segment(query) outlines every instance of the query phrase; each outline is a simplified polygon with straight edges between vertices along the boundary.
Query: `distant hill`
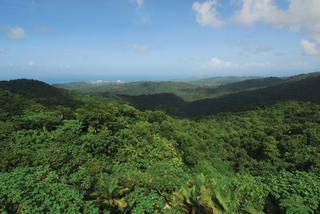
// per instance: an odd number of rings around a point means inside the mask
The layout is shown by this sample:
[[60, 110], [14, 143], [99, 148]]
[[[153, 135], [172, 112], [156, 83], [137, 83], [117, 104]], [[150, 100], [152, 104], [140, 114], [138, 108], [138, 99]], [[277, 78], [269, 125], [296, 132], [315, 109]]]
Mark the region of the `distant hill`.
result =
[[[254, 90], [244, 91], [215, 98], [209, 99], [205, 99], [192, 102], [185, 102], [175, 95], [169, 94], [154, 95], [130, 97], [125, 98], [136, 106], [141, 109], [161, 109], [165, 109], [166, 112], [173, 115], [191, 117], [203, 116], [223, 112], [231, 112], [244, 110], [261, 106], [271, 105], [280, 101], [294, 100], [299, 101], [308, 101], [316, 103], [320, 103], [320, 75], [316, 74], [310, 75], [300, 75], [285, 79], [286, 80], [273, 79], [261, 80], [265, 82], [272, 83], [271, 86]], [[256, 84], [250, 83], [251, 86]]]
[[[176, 95], [186, 100], [190, 101], [199, 99], [208, 98], [204, 93], [204, 95], [200, 94], [195, 90], [198, 86], [194, 85], [190, 83], [173, 81], [139, 81], [141, 82], [119, 83], [98, 83], [82, 82], [62, 84], [56, 84], [53, 86], [57, 87], [84, 93], [106, 93], [118, 95], [125, 95], [134, 96], [154, 94], [165, 93], [171, 93]], [[194, 90], [194, 92], [191, 91]]]
[[53, 85], [56, 87], [83, 92], [90, 92], [101, 93], [108, 92], [117, 94], [132, 95], [154, 94], [159, 93], [171, 93], [177, 91], [181, 89], [189, 88], [193, 88], [197, 87], [188, 83], [183, 82], [167, 81], [140, 81], [142, 82], [119, 83], [98, 83], [80, 82], [76, 83], [58, 84]]
[[142, 95], [138, 96], [134, 96], [122, 95], [121, 97], [125, 100], [142, 110], [160, 110], [172, 115], [177, 115], [184, 114], [184, 110], [185, 110], [188, 104], [188, 102], [186, 102], [181, 98], [173, 94], [169, 93], [160, 93], [162, 94]]
[[221, 77], [217, 77], [205, 78], [196, 80], [188, 81], [189, 83], [194, 84], [200, 86], [215, 86], [227, 84], [237, 82], [253, 79], [257, 79], [261, 77], [253, 76], [223, 76]]
[[238, 82], [230, 83], [222, 85], [215, 87], [202, 87], [183, 89], [182, 90], [187, 93], [197, 94], [202, 95], [199, 97], [212, 98], [213, 98], [225, 95], [242, 91], [251, 90], [268, 87], [274, 85], [282, 83], [288, 80], [284, 78], [271, 77], [267, 77], [269, 78], [262, 78], [246, 80]]
[[241, 92], [234, 94], [228, 95], [215, 99], [208, 99], [204, 100], [196, 101], [188, 105], [187, 114], [197, 116], [199, 111], [204, 115], [221, 112], [236, 111], [244, 110], [250, 108], [258, 106], [263, 106], [273, 104], [282, 101], [292, 100], [301, 101], [308, 101], [316, 103], [320, 103], [320, 76], [316, 76], [314, 77], [310, 77], [300, 80], [285, 82], [285, 83], [269, 87], [250, 91]]
[[12, 116], [16, 115], [21, 114], [26, 107], [31, 105], [32, 104], [33, 104], [32, 100], [28, 99], [24, 97], [10, 92], [6, 90], [0, 88], [0, 120], [8, 116]]
[[246, 80], [254, 77], [217, 77], [208, 79], [191, 82], [165, 81], [147, 81], [124, 83], [107, 83], [103, 82], [101, 83], [79, 82], [62, 84], [58, 84], [54, 85], [55, 87], [62, 88], [79, 92], [88, 93], [109, 93], [117, 95], [125, 95], [134, 96], [155, 94], [164, 93], [171, 93], [176, 95], [182, 98], [187, 101], [192, 101], [202, 99], [215, 97], [244, 90], [255, 88], [259, 87], [266, 87], [262, 82], [257, 80], [256, 85], [248, 83], [244, 83], [237, 85], [231, 85], [237, 83], [237, 81], [241, 81]]
[[[53, 84], [54, 87], [59, 88], [70, 90], [81, 92], [92, 92], [90, 91], [101, 85], [95, 84], [94, 84], [87, 82], [71, 82], [69, 83], [57, 84]], [[104, 82], [103, 85], [105, 85]]]
[[54, 87], [41, 81], [24, 79], [17, 79], [19, 80], [4, 81], [0, 81], [0, 88], [11, 92], [17, 94], [27, 97], [27, 98], [31, 98], [42, 104], [47, 105], [64, 105], [73, 106], [78, 104], [78, 102], [71, 98], [67, 91], [60, 89]]

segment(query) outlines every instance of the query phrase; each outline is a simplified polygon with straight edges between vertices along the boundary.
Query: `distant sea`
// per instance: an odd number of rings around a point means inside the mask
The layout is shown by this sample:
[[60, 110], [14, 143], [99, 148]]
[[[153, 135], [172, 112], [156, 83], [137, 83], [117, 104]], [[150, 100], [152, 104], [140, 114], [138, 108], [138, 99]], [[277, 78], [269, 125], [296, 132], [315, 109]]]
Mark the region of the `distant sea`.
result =
[[89, 82], [101, 80], [102, 81], [114, 82], [119, 81], [125, 82], [140, 81], [156, 81], [177, 80], [181, 80], [184, 78], [181, 76], [167, 76], [145, 75], [114, 75], [110, 76], [96, 75], [66, 75], [60, 76], [62, 75], [52, 76], [39, 76], [35, 75], [33, 76], [23, 76], [8, 78], [2, 79], [4, 80], [19, 79], [32, 79], [42, 81], [51, 84], [59, 83], [80, 82], [84, 82], [88, 81]]

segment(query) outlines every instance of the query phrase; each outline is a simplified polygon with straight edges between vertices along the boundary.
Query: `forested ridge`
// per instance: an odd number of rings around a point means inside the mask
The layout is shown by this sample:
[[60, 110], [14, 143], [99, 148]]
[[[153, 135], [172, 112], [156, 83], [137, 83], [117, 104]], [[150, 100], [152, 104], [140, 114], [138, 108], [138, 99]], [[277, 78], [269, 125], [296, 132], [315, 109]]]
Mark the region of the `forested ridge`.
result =
[[143, 96], [143, 99], [150, 97], [152, 99], [153, 95], [157, 96], [159, 94], [172, 94], [185, 101], [186, 102], [196, 102], [205, 99], [216, 98], [234, 94], [241, 92], [250, 91], [267, 88], [278, 85], [290, 83], [314, 77], [320, 76], [320, 72], [312, 72], [314, 73], [303, 74], [287, 77], [266, 77], [242, 76], [217, 77], [197, 80], [173, 81], [146, 81], [130, 82], [124, 83], [98, 81], [99, 82], [75, 82], [60, 84], [54, 84], [55, 87], [85, 93], [102, 93], [108, 95], [110, 94], [124, 96], [132, 96], [132, 100], [136, 97]]
[[247, 77], [241, 77], [232, 76], [228, 77], [219, 77], [188, 81], [153, 81], [121, 82], [120, 83], [114, 82], [105, 82], [101, 81], [95, 82], [75, 82], [53, 85], [56, 87], [84, 93], [101, 93], [132, 96], [149, 95], [164, 93], [171, 93], [187, 101], [193, 101], [206, 98], [216, 97], [239, 91], [259, 88], [284, 81], [282, 78], [267, 78]]
[[[259, 103], [235, 112], [225, 112], [201, 118], [187, 119], [174, 118], [160, 111], [147, 110], [143, 111], [121, 101], [108, 99], [96, 94], [76, 94], [61, 90], [41, 82], [19, 80], [19, 84], [4, 82], [0, 88], [0, 212], [5, 213], [177, 213], [245, 213], [249, 214], [264, 213], [308, 214], [320, 212], [320, 107], [317, 103], [318, 78], [312, 77], [283, 85], [270, 86], [272, 92], [266, 93], [266, 89], [243, 92], [242, 96], [274, 95], [273, 91], [277, 90], [282, 96], [269, 103]], [[310, 99], [302, 98], [307, 92]]]
[[4, 81], [0, 81], [0, 88], [4, 89], [16, 94], [22, 95], [27, 98], [30, 98], [48, 107], [55, 105], [65, 105], [74, 106], [80, 103], [73, 99], [69, 96], [69, 92], [62, 89], [58, 89], [41, 81], [24, 79], [17, 79], [19, 80]]
[[[149, 95], [133, 96], [122, 96], [126, 100], [138, 108], [143, 110], [147, 109], [152, 110], [162, 110], [173, 116], [184, 117], [190, 118], [195, 117], [206, 116], [223, 112], [235, 112], [252, 109], [258, 106], [266, 106], [274, 104], [278, 102], [291, 100], [302, 101], [308, 101], [316, 103], [320, 103], [320, 76], [319, 72], [308, 75], [303, 75], [295, 76], [281, 80], [277, 78], [267, 78], [234, 83], [220, 87], [225, 89], [228, 88], [234, 88], [236, 92], [214, 98], [201, 99], [191, 102], [186, 102], [181, 98], [173, 94], [166, 93]], [[260, 88], [256, 88], [259, 83], [264, 82], [264, 84], [260, 84]], [[219, 87], [212, 90], [219, 90]]]

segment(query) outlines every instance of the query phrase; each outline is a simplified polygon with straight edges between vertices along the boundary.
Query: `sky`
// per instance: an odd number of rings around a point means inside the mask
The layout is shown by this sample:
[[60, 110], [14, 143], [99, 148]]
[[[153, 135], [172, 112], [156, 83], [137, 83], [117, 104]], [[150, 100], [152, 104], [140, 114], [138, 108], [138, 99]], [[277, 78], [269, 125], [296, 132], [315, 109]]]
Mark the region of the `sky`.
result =
[[30, 78], [53, 82], [103, 79], [110, 80], [180, 79], [198, 77], [241, 75], [270, 76], [285, 76], [316, 71], [320, 71], [320, 0], [0, 0], [0, 79]]

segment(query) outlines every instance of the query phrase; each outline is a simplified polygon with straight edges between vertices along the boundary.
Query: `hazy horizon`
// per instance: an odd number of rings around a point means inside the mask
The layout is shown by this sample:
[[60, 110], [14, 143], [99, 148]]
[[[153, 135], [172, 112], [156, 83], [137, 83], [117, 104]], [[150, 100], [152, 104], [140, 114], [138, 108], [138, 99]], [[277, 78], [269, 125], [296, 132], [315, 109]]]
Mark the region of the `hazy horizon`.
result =
[[134, 82], [145, 81], [184, 81], [188, 82], [189, 81], [205, 79], [209, 78], [230, 77], [254, 77], [258, 78], [275, 77], [288, 77], [302, 74], [306, 74], [311, 73], [318, 72], [320, 71], [313, 71], [311, 72], [299, 72], [287, 74], [286, 73], [279, 75], [259, 75], [261, 76], [255, 75], [222, 75], [212, 76], [208, 75], [200, 76], [189, 76], [185, 77], [181, 76], [88, 76], [90, 75], [84, 76], [75, 76], [77, 77], [71, 76], [53, 77], [25, 76], [27, 77], [22, 76], [20, 77], [18, 76], [10, 78], [6, 78], [0, 79], [0, 81], [7, 81], [19, 79], [30, 79], [42, 81], [51, 84], [58, 84], [78, 82], [94, 82], [98, 81], [109, 82], [115, 82], [119, 81], [122, 83]]

